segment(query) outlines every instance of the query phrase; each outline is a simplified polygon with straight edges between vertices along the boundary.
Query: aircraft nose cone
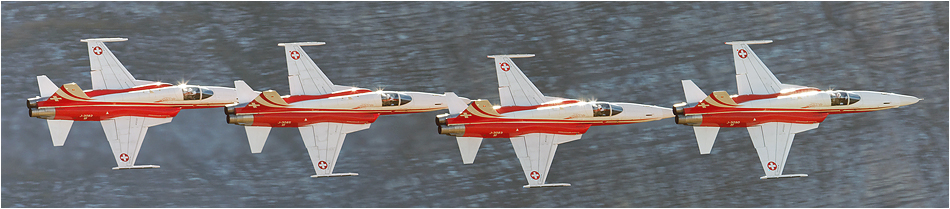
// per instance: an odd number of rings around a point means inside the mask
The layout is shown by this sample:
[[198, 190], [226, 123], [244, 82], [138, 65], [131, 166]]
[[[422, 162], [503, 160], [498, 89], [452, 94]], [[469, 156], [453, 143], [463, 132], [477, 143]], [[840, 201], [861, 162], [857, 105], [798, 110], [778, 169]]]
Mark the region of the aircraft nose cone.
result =
[[670, 118], [675, 116], [671, 108], [662, 108], [664, 109], [660, 110], [660, 116], [663, 118]]
[[900, 106], [904, 106], [914, 104], [920, 101], [920, 99], [912, 96], [900, 95], [899, 94], [900, 100]]

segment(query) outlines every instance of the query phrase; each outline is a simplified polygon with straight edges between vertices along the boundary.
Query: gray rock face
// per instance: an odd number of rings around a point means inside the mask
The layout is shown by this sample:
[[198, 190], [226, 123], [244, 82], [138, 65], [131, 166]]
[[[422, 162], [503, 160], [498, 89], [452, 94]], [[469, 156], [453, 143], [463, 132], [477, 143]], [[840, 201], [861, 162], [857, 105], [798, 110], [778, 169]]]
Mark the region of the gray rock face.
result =
[[[948, 2], [276, 2], [2, 2], [2, 32], [2, 207], [948, 207]], [[47, 74], [57, 85], [73, 82], [84, 88], [91, 88], [87, 53], [79, 38], [127, 37], [130, 41], [108, 44], [137, 79], [231, 87], [240, 78], [258, 90], [272, 89], [287, 95], [286, 63], [277, 42], [324, 41], [328, 45], [305, 48], [335, 84], [438, 93], [452, 90], [461, 96], [499, 101], [490, 54], [535, 53], [535, 58], [515, 60], [542, 92], [549, 96], [670, 106], [684, 100], [680, 80], [691, 79], [706, 91], [725, 90], [735, 94], [734, 68], [726, 41], [768, 39], [776, 42], [752, 47], [783, 83], [835, 89], [884, 91], [917, 96], [926, 99], [912, 106], [876, 112], [830, 116], [819, 128], [797, 135], [785, 173], [808, 173], [810, 177], [759, 181], [762, 171], [745, 129], [722, 129], [711, 155], [699, 155], [691, 129], [668, 120], [628, 125], [592, 127], [583, 139], [559, 146], [548, 182], [569, 182], [573, 187], [526, 189], [520, 166], [507, 139], [486, 139], [473, 165], [463, 165], [453, 138], [437, 134], [431, 119], [439, 112], [381, 117], [370, 129], [348, 135], [336, 171], [361, 173], [356, 177], [309, 179], [313, 170], [296, 129], [274, 129], [262, 154], [250, 154], [243, 128], [225, 123], [220, 109], [183, 110], [171, 123], [150, 128], [137, 162], [163, 165], [160, 169], [111, 171], [114, 162], [99, 122], [76, 122], [64, 147], [53, 147], [44, 121], [28, 117], [22, 101], [38, 94], [35, 76]]]

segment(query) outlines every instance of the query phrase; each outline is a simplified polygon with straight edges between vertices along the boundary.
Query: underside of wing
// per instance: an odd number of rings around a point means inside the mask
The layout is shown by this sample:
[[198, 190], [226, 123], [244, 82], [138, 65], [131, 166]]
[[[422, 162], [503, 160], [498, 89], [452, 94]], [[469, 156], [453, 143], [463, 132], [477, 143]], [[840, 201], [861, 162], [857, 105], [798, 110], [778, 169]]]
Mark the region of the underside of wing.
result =
[[322, 71], [300, 46], [308, 46], [321, 45], [324, 43], [318, 42], [302, 42], [300, 43], [282, 43], [280, 45], [285, 47], [285, 52], [288, 69], [288, 76], [290, 87], [291, 95], [317, 95], [328, 94], [334, 92], [334, 88], [332, 83]]
[[298, 128], [302, 138], [307, 149], [316, 172], [312, 177], [345, 176], [355, 175], [355, 173], [334, 174], [333, 170], [343, 145], [346, 134], [369, 128], [371, 124], [355, 124], [333, 123], [318, 123]]
[[156, 168], [159, 166], [150, 165], [136, 166], [135, 162], [148, 128], [149, 127], [171, 122], [172, 118], [152, 118], [132, 116], [125, 116], [101, 121], [101, 124], [112, 149], [117, 165], [116, 169], [147, 168]]
[[83, 42], [87, 42], [88, 53], [89, 55], [91, 71], [90, 75], [92, 79], [93, 89], [122, 89], [134, 87], [138, 84], [135, 79], [109, 49], [103, 42], [124, 41], [128, 39], [120, 38], [106, 38], [104, 39], [84, 39]]
[[757, 152], [763, 169], [766, 175], [761, 178], [770, 178], [793, 177], [808, 176], [803, 174], [787, 175], [783, 175], [784, 166], [790, 150], [795, 134], [804, 131], [817, 128], [818, 123], [810, 124], [805, 124], [783, 123], [773, 122], [747, 128], [749, 132], [752, 141]]
[[758, 44], [769, 43], [772, 41], [747, 41], [745, 42], [728, 42], [726, 43], [732, 45], [734, 58], [735, 62], [738, 91], [739, 95], [754, 94], [771, 94], [780, 92], [783, 86], [779, 81], [759, 58], [751, 49], [748, 44]]
[[494, 58], [499, 85], [499, 94], [502, 106], [529, 106], [538, 105], [550, 101], [536, 87], [517, 66], [510, 58], [532, 57], [534, 55], [493, 55], [488, 58]]
[[558, 144], [569, 142], [575, 140], [580, 139], [582, 135], [561, 135], [553, 134], [535, 133], [522, 136], [510, 138], [513, 147], [518, 157], [521, 164], [528, 183], [525, 187], [567, 186], [570, 184], [546, 184], [546, 179]]

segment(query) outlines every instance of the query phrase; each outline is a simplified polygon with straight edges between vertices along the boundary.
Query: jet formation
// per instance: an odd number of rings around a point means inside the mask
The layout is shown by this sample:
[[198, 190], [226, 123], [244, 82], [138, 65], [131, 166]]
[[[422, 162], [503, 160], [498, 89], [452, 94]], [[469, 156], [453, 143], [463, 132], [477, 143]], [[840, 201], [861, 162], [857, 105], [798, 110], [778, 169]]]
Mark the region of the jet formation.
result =
[[177, 85], [152, 81], [136, 80], [104, 43], [126, 41], [126, 38], [98, 38], [80, 40], [87, 43], [92, 82], [92, 90], [83, 90], [73, 82], [58, 87], [45, 75], [37, 76], [40, 95], [26, 100], [30, 116], [46, 120], [54, 146], [63, 146], [73, 121], [100, 121], [117, 164], [113, 169], [160, 168], [156, 165], [136, 165], [136, 160], [148, 127], [168, 123], [183, 109], [206, 108], [223, 108], [227, 123], [244, 126], [251, 153], [261, 153], [272, 127], [298, 128], [315, 171], [311, 177], [355, 176], [359, 174], [333, 172], [347, 133], [368, 129], [382, 115], [422, 113], [447, 109], [448, 113], [437, 115], [435, 119], [439, 134], [455, 136], [463, 164], [473, 164], [483, 138], [508, 138], [521, 164], [527, 183], [524, 188], [571, 186], [566, 183], [546, 183], [557, 145], [581, 139], [591, 126], [631, 124], [673, 118], [675, 123], [693, 127], [700, 154], [709, 154], [721, 127], [742, 127], [748, 130], [765, 174], [761, 179], [808, 176], [804, 174], [782, 174], [795, 134], [816, 128], [828, 115], [876, 111], [910, 105], [920, 101], [917, 97], [884, 92], [827, 90], [781, 83], [750, 48], [750, 44], [766, 44], [772, 41], [729, 41], [735, 63], [738, 95], [731, 95], [724, 91], [715, 91], [707, 95], [690, 80], [681, 80], [687, 101], [668, 108], [652, 105], [622, 102], [585, 101], [543, 95], [511, 58], [532, 58], [534, 54], [491, 55], [498, 81], [500, 106], [493, 106], [488, 100], [471, 100], [447, 91], [441, 94], [405, 91], [385, 91], [333, 84], [301, 47], [325, 45], [321, 42], [280, 43], [286, 58], [290, 94], [282, 96], [273, 90], [255, 91], [242, 80], [234, 81], [235, 88], [181, 84]]

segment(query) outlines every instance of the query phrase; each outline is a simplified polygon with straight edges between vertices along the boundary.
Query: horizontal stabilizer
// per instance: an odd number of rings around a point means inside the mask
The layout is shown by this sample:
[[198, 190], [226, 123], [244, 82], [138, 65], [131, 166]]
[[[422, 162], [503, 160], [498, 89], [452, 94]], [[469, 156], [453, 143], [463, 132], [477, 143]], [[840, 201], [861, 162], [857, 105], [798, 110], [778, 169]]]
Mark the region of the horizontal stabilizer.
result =
[[69, 132], [71, 128], [73, 121], [71, 120], [47, 120], [53, 143], [54, 146], [63, 146]]
[[693, 126], [695, 135], [701, 154], [709, 154], [714, 144], [716, 138], [718, 134], [720, 127], [709, 127]]
[[42, 76], [37, 76], [38, 83], [41, 97], [48, 97], [55, 93], [58, 89], [56, 85], [46, 76], [44, 75], [40, 75]]
[[687, 103], [695, 103], [703, 100], [707, 95], [695, 84], [690, 80], [681, 80], [682, 83]]
[[237, 95], [238, 103], [240, 104], [247, 103], [251, 101], [261, 93], [261, 92], [254, 91], [254, 90], [242, 80], [236, 80], [234, 82]]
[[453, 92], [446, 92], [444, 93], [449, 112], [451, 114], [456, 114], [461, 112], [465, 110], [467, 106], [467, 103]]
[[248, 139], [250, 147], [252, 153], [259, 153], [261, 152], [269, 134], [271, 127], [251, 126], [245, 126]]
[[457, 140], [463, 161], [463, 164], [471, 164], [473, 163], [483, 138], [477, 137], [457, 137]]

